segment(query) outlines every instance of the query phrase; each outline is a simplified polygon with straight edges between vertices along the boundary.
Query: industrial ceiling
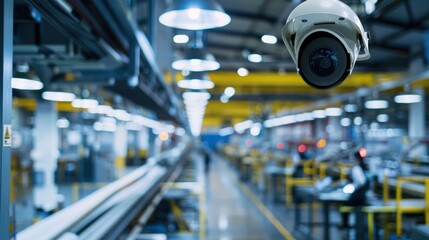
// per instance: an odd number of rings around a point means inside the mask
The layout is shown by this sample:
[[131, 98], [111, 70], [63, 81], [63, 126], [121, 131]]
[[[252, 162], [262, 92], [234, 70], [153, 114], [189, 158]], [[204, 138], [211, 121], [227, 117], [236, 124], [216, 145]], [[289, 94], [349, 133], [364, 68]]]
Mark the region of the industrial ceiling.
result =
[[[425, 0], [377, 0], [375, 11], [368, 15], [361, 0], [343, 0], [358, 13], [371, 37], [370, 44], [371, 60], [357, 63], [354, 74], [341, 86], [336, 89], [325, 91], [315, 90], [307, 86], [296, 74], [295, 65], [286, 50], [280, 36], [281, 30], [288, 15], [301, 1], [295, 0], [217, 0], [231, 17], [231, 23], [224, 27], [203, 32], [203, 45], [220, 61], [221, 69], [209, 74], [216, 86], [210, 91], [212, 98], [207, 108], [206, 127], [219, 126], [226, 122], [236, 122], [265, 111], [272, 113], [332, 97], [340, 93], [353, 92], [362, 87], [369, 87], [388, 81], [398, 79], [414, 68], [425, 65], [424, 54], [425, 35], [429, 26], [429, 3]], [[128, 76], [117, 76], [121, 81], [109, 82], [109, 78], [97, 76], [91, 78], [91, 81], [85, 80], [85, 85], [94, 83], [128, 98], [132, 101], [154, 110], [163, 118], [184, 122], [177, 99], [181, 94], [174, 82], [183, 78], [181, 74], [171, 71], [171, 61], [194, 41], [195, 32], [167, 28], [157, 21], [160, 14], [171, 4], [170, 0], [161, 1], [139, 0], [123, 1], [128, 4], [137, 23], [134, 27], [121, 20], [119, 15], [112, 9], [121, 9], [120, 5], [112, 4], [118, 1], [93, 1], [73, 0], [23, 1], [15, 2], [15, 22], [14, 49], [16, 62], [30, 60], [37, 64], [50, 69], [49, 79], [60, 84], [70, 84], [66, 78], [68, 72], [74, 72], [75, 80], [79, 80], [76, 73], [83, 73], [85, 69], [93, 73], [106, 70], [106, 64], [110, 69], [123, 66], [129, 59], [134, 30], [139, 29], [147, 36], [155, 52], [154, 59], [142, 50], [140, 69], [142, 78], [138, 89], [134, 89], [128, 82]], [[219, 98], [225, 88], [232, 85], [238, 93], [226, 104], [219, 103]], [[176, 34], [187, 34], [192, 39], [186, 44], [174, 44], [171, 38]], [[278, 40], [276, 44], [266, 44], [261, 41], [261, 37], [266, 34], [275, 35]], [[261, 63], [248, 62], [247, 55], [257, 53], [264, 57]], [[236, 72], [239, 67], [247, 68], [251, 74], [245, 77], [238, 76]], [[48, 21], [50, 14], [63, 19], [59, 22]], [[156, 58], [160, 69], [155, 69], [156, 77], [151, 62]], [[164, 77], [174, 85], [168, 86], [163, 82]], [[43, 21], [37, 21], [39, 13]], [[71, 9], [64, 8], [64, 3]], [[124, 12], [118, 11], [125, 18]], [[56, 73], [59, 68], [61, 74]]]

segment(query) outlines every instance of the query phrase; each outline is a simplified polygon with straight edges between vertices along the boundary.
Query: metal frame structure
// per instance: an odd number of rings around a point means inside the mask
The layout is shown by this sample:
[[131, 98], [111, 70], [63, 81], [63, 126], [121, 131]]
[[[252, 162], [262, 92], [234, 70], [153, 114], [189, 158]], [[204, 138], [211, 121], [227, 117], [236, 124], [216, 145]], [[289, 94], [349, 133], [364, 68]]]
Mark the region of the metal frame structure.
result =
[[[12, 53], [13, 45], [12, 41], [13, 31], [13, 0], [0, 0], [0, 23], [1, 27], [0, 48], [1, 63], [0, 72], [2, 80], [2, 89], [0, 97], [1, 105], [0, 103], [1, 109], [0, 119], [1, 125], [1, 131], [4, 136], [5, 125], [11, 125], [12, 103], [12, 91], [11, 87], [12, 69]], [[7, 146], [3, 142], [0, 147], [1, 156], [0, 169], [0, 239], [9, 239], [9, 235], [10, 209], [9, 205], [10, 197], [10, 180], [11, 146]]]

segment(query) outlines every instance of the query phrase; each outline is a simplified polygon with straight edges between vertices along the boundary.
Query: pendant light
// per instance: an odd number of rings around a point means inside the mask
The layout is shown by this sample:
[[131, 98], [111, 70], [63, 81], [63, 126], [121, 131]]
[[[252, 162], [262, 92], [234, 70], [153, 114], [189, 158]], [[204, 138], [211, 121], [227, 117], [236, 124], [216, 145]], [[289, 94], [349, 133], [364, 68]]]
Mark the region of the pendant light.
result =
[[214, 88], [214, 84], [210, 79], [207, 74], [208, 73], [200, 72], [192, 72], [182, 80], [177, 83], [180, 88], [197, 90], [210, 89]]
[[49, 101], [64, 102], [72, 102], [76, 98], [75, 94], [67, 92], [57, 91], [46, 91], [42, 93], [42, 98], [45, 100]]
[[183, 29], [190, 30], [201, 30], [222, 27], [230, 23], [231, 19], [229, 15], [225, 13], [222, 7], [214, 0], [175, 0], [173, 6], [164, 13], [159, 17], [159, 21], [164, 25], [170, 27]]
[[210, 98], [210, 94], [203, 90], [201, 91], [191, 91], [183, 93], [183, 97], [185, 105], [187, 117], [190, 125], [191, 131], [194, 136], [199, 136], [201, 133], [202, 126], [204, 118], [206, 107]]
[[220, 65], [215, 59], [213, 55], [209, 53], [203, 48], [197, 48], [193, 47], [195, 48], [190, 48], [185, 51], [185, 56], [183, 59], [177, 60], [173, 62], [172, 66], [175, 70], [184, 71], [198, 72], [209, 71], [213, 71], [219, 69]]
[[[13, 89], [24, 90], [38, 90], [42, 89], [44, 85], [43, 84], [40, 80], [40, 79], [31, 69], [30, 71], [27, 67], [26, 71], [14, 71], [12, 80], [11, 81], [11, 86]], [[22, 69], [19, 67], [17, 67], [17, 70]]]

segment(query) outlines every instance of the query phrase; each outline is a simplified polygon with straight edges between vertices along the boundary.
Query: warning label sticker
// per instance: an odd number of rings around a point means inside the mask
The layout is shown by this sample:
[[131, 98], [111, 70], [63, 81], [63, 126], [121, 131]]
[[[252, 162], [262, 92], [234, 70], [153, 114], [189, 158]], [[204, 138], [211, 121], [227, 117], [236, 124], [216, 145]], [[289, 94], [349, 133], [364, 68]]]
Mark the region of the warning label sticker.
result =
[[3, 132], [3, 146], [6, 147], [11, 147], [12, 145], [12, 125], [4, 125]]

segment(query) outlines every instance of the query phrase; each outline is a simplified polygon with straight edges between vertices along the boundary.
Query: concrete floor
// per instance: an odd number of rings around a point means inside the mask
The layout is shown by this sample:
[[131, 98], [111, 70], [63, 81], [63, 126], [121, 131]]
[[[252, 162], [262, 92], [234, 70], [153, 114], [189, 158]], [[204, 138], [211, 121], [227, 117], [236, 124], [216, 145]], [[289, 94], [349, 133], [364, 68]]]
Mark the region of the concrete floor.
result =
[[207, 179], [207, 210], [208, 220], [207, 239], [212, 240], [249, 240], [256, 239], [261, 240], [282, 239], [284, 238], [278, 230], [274, 227], [254, 204], [241, 190], [238, 182], [227, 165], [217, 157], [212, 163], [209, 175]]
[[[284, 201], [274, 202], [272, 194], [268, 194], [264, 193], [252, 185], [240, 182], [237, 177], [238, 174], [224, 160], [217, 156], [213, 156], [210, 171], [207, 178], [207, 212], [208, 220], [207, 239], [212, 240], [253, 240], [300, 239], [321, 239], [322, 233], [322, 227], [314, 227], [310, 237], [307, 226], [302, 226], [295, 230], [294, 213], [292, 209], [286, 207]], [[334, 225], [331, 229], [331, 236], [333, 240], [340, 239], [354, 239], [350, 232], [338, 230]], [[336, 223], [340, 221], [340, 216], [336, 211], [332, 211], [331, 216], [332, 222]], [[321, 211], [316, 210], [313, 214], [313, 221], [321, 222]], [[302, 215], [302, 221], [308, 221], [307, 214], [307, 210], [303, 208]]]

